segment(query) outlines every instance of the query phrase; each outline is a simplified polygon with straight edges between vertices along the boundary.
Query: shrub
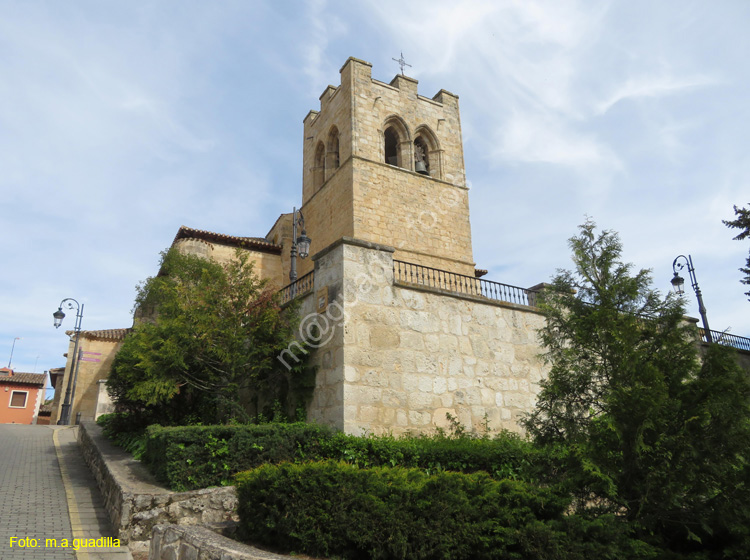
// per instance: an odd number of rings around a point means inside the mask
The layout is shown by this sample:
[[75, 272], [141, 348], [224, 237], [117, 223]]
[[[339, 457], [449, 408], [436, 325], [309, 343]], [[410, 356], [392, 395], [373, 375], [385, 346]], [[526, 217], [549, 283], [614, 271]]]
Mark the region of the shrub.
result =
[[535, 449], [531, 444], [514, 434], [504, 433], [492, 439], [486, 438], [427, 436], [407, 437], [379, 436], [361, 437], [351, 436], [312, 424], [286, 424], [243, 425], [229, 426], [152, 427], [148, 429], [146, 449], [143, 459], [157, 477], [175, 490], [191, 489], [228, 484], [232, 475], [267, 463], [294, 462], [329, 459], [347, 462], [361, 467], [398, 466], [420, 468], [428, 474], [445, 471], [475, 472], [484, 471], [496, 479], [507, 478], [535, 482], [554, 483], [559, 462], [554, 453]]
[[146, 433], [146, 448], [142, 459], [158, 479], [177, 491], [230, 484], [232, 474], [267, 463], [300, 460], [309, 455], [320, 456], [316, 448], [320, 440], [331, 437], [331, 430], [314, 424], [295, 423], [284, 424], [167, 427], [151, 426]]
[[138, 423], [132, 414], [128, 413], [113, 413], [100, 416], [95, 422], [102, 428], [103, 435], [109, 439], [116, 445], [131, 453], [135, 459], [141, 459], [146, 447], [146, 426]]
[[273, 547], [316, 555], [338, 555], [344, 558], [474, 559], [497, 558], [519, 559], [654, 558], [650, 547], [629, 538], [627, 526], [612, 517], [589, 520], [564, 514], [570, 502], [548, 490], [521, 481], [495, 480], [485, 473], [468, 474], [445, 472], [428, 475], [422, 469], [392, 468], [361, 468], [341, 462], [328, 461], [315, 463], [268, 465], [237, 475], [241, 537]]

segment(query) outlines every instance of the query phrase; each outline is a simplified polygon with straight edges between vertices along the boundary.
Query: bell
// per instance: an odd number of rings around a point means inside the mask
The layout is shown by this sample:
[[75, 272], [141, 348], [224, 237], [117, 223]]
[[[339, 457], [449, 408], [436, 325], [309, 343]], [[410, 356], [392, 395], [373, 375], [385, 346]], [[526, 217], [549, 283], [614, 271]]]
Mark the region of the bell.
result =
[[416, 161], [415, 164], [415, 171], [418, 173], [425, 175], [429, 175], [424, 161]]

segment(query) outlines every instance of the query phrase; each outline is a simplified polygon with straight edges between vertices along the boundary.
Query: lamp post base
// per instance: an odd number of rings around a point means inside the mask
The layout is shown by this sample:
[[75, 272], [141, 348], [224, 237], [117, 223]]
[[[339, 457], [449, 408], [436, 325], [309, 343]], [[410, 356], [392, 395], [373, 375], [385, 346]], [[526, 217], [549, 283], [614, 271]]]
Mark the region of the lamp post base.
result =
[[62, 406], [60, 418], [56, 425], [69, 425], [70, 416], [70, 412], [71, 404], [63, 404]]

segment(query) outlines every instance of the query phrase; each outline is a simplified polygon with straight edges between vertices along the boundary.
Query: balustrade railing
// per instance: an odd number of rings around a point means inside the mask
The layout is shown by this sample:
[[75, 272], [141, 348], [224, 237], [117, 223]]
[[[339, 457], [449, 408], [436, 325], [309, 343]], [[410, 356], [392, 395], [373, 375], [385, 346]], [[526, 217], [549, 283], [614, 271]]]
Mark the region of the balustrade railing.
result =
[[[500, 283], [406, 262], [394, 260], [394, 281], [436, 288], [456, 293], [482, 297], [493, 300], [531, 306], [536, 306], [536, 291]], [[311, 271], [280, 290], [281, 305], [313, 291], [314, 285], [314, 271]], [[750, 352], [750, 338], [723, 332], [710, 330], [712, 342], [732, 347], [739, 350]], [[698, 328], [702, 342], [708, 342], [704, 329]]]
[[307, 294], [313, 290], [314, 284], [314, 271], [311, 271], [293, 282], [282, 288], [279, 292], [282, 305], [292, 300], [296, 297]]
[[394, 280], [407, 283], [437, 288], [456, 293], [483, 297], [494, 300], [530, 306], [535, 306], [535, 298], [536, 292], [527, 289], [428, 267], [411, 263], [394, 260]]
[[[750, 338], [743, 337], [723, 332], [712, 330], [710, 330], [711, 338], [712, 342], [723, 345], [735, 348], [736, 349], [750, 352]], [[704, 328], [699, 328], [700, 337], [702, 342], [708, 342]]]

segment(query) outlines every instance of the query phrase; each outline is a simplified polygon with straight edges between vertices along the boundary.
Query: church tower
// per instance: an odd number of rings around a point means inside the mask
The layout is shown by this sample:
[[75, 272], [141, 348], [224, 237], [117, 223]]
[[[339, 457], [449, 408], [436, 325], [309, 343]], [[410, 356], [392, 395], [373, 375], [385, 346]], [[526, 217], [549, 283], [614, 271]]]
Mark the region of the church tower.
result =
[[[308, 234], [314, 243], [311, 253], [317, 253], [343, 237], [395, 247], [395, 259], [474, 277], [468, 201], [457, 96], [444, 90], [429, 98], [418, 95], [417, 80], [398, 74], [389, 84], [372, 79], [370, 63], [350, 57], [341, 69], [341, 83], [338, 87], [328, 86], [320, 97], [320, 111], [310, 111], [304, 120], [303, 177], [303, 213]], [[301, 276], [313, 268], [309, 259], [299, 264]]]

